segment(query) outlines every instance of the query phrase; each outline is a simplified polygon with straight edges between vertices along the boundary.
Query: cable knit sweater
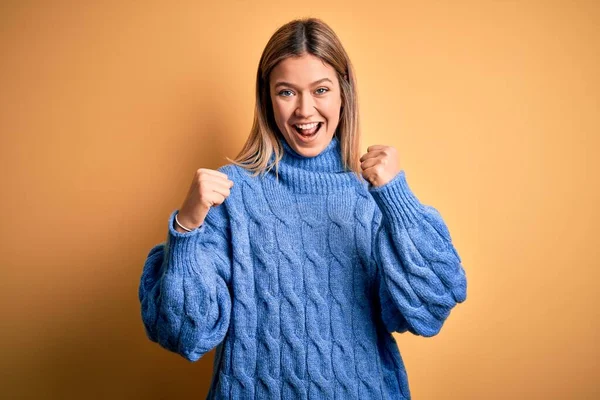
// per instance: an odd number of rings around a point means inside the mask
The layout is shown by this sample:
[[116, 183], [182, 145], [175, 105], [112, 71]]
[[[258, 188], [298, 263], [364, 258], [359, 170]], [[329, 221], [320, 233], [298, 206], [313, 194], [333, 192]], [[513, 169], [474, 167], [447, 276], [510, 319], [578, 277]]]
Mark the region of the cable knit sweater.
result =
[[375, 187], [343, 168], [339, 140], [335, 138], [318, 156], [310, 158], [299, 155], [283, 140], [284, 156], [280, 163], [278, 181], [273, 170], [264, 176], [252, 177], [249, 172], [230, 163], [218, 169], [235, 182], [230, 195], [222, 205], [211, 208], [202, 226], [190, 233], [178, 233], [173, 226], [176, 210], [169, 216], [167, 241], [152, 248], [144, 264], [139, 290], [142, 319], [149, 339], [193, 362], [216, 347], [209, 399], [410, 399], [408, 376], [392, 332], [406, 332], [429, 337], [437, 334], [455, 305], [466, 300], [466, 276], [444, 221], [436, 209], [420, 203], [407, 184], [404, 170], [384, 186]]

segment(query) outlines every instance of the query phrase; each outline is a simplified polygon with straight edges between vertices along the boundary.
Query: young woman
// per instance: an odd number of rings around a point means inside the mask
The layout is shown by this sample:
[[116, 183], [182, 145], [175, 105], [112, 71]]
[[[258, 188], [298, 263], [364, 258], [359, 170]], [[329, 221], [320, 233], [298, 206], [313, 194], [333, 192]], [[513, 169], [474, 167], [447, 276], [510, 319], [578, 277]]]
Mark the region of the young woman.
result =
[[228, 399], [410, 399], [406, 369], [391, 332], [407, 332], [428, 337], [438, 333], [453, 307], [466, 299], [466, 276], [443, 219], [434, 207], [421, 204], [409, 187], [393, 146], [373, 145], [359, 158], [359, 119], [354, 70], [336, 34], [322, 21], [311, 18], [291, 21], [277, 30], [266, 45], [258, 66], [254, 123], [246, 143], [234, 161], [216, 170], [198, 169], [181, 208], [170, 213], [167, 241], [152, 248], [145, 263], [139, 288], [143, 322], [149, 339], [193, 362], [217, 347], [209, 398]]

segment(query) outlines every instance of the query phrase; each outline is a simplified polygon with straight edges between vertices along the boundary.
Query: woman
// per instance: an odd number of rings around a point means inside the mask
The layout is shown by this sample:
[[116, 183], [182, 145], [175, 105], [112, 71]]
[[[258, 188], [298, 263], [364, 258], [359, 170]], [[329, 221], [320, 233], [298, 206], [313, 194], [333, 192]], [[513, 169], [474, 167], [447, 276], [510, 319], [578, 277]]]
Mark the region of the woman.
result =
[[244, 398], [410, 399], [408, 377], [392, 332], [407, 332], [428, 337], [438, 333], [453, 307], [466, 299], [466, 276], [443, 219], [434, 208], [420, 203], [408, 186], [395, 149], [389, 146], [372, 146], [359, 158], [359, 121], [354, 72], [346, 52], [330, 27], [316, 18], [291, 21], [275, 32], [264, 50], [258, 67], [254, 124], [247, 141], [237, 158], [218, 170], [198, 169], [182, 207], [170, 214], [167, 241], [152, 248], [145, 263], [139, 288], [142, 316], [148, 338], [194, 362], [216, 346], [209, 398]]

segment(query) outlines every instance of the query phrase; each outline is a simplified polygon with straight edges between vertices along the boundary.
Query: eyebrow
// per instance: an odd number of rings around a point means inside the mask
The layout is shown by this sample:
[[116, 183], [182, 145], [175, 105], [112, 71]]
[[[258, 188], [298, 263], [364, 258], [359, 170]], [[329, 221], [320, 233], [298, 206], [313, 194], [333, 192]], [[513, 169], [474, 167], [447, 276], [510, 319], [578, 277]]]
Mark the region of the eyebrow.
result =
[[[279, 86], [285, 86], [294, 87], [296, 86], [292, 84], [287, 82], [279, 81], [274, 86], [274, 88], [277, 88]], [[312, 83], [311, 86], [313, 86], [325, 81], [329, 81], [332, 85], [334, 83], [328, 78], [323, 78]]]

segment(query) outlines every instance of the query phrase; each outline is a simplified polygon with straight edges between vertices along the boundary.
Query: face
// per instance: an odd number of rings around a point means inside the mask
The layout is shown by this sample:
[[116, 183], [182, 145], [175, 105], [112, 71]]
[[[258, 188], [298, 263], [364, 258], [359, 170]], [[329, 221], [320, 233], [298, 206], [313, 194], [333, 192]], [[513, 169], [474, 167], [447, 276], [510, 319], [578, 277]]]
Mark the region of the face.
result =
[[270, 74], [270, 92], [276, 124], [288, 144], [299, 154], [306, 157], [313, 157], [319, 154], [330, 143], [339, 122], [342, 99], [339, 82], [335, 70], [319, 58], [309, 54], [298, 57], [288, 57], [277, 64]]

